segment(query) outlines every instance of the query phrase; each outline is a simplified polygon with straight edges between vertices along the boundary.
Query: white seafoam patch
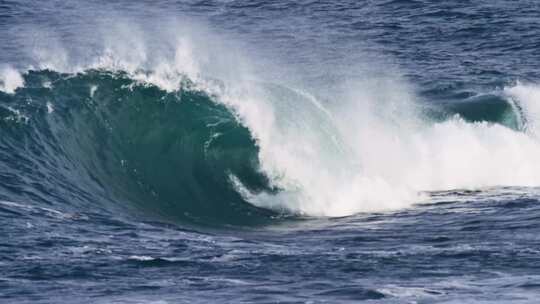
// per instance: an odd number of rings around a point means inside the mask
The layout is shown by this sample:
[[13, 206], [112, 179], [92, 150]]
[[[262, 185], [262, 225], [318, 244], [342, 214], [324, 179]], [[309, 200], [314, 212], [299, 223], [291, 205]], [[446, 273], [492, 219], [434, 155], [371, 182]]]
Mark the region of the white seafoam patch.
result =
[[504, 90], [504, 93], [514, 102], [519, 106], [523, 113], [525, 122], [525, 131], [529, 134], [536, 137], [540, 136], [540, 86], [533, 84], [526, 84], [518, 82], [515, 86], [509, 87]]
[[51, 102], [48, 101], [46, 104], [47, 112], [49, 114], [53, 113], [54, 111], [54, 107]]

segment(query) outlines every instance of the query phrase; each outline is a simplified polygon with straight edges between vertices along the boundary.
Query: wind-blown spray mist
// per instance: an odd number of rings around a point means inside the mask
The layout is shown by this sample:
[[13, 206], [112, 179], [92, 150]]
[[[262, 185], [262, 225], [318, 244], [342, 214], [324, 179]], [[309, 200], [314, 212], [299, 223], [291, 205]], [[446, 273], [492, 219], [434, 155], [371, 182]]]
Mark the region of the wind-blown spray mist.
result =
[[24, 86], [24, 81], [19, 72], [13, 68], [9, 66], [5, 66], [2, 68], [0, 68], [0, 91], [3, 91], [11, 95], [18, 87]]

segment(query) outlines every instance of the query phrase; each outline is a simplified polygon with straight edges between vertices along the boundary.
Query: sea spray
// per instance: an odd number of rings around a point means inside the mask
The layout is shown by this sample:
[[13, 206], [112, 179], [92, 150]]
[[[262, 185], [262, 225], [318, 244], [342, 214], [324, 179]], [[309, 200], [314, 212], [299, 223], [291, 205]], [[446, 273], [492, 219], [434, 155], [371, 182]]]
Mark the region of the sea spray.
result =
[[24, 85], [24, 81], [22, 77], [18, 71], [13, 68], [9, 66], [0, 67], [0, 90], [10, 94], [14, 93], [16, 89]]

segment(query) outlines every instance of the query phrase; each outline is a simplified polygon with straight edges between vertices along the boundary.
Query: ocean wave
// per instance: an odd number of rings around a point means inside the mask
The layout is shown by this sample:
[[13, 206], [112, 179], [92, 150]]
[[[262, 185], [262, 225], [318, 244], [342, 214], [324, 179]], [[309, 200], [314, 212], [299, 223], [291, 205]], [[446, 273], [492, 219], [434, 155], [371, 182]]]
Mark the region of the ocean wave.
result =
[[[183, 78], [175, 92], [131, 77], [128, 73], [94, 70], [73, 74], [45, 70], [23, 73], [25, 86], [0, 97], [1, 128], [6, 135], [1, 142], [12, 151], [9, 163], [40, 163], [35, 167], [10, 168], [12, 173], [49, 179], [54, 192], [73, 184], [73, 196], [101, 197], [105, 201], [127, 202], [141, 210], [169, 218], [212, 223], [246, 223], [274, 218], [281, 213], [339, 216], [360, 212], [402, 208], [420, 200], [423, 191], [477, 188], [495, 186], [538, 186], [539, 173], [536, 163], [540, 150], [532, 107], [535, 103], [537, 88], [531, 85], [518, 85], [505, 90], [496, 98], [481, 97], [446, 111], [453, 114], [444, 119], [411, 118], [412, 113], [399, 110], [377, 114], [376, 105], [350, 103], [347, 112], [324, 105], [308, 94], [281, 86], [259, 83], [259, 99], [243, 99], [215, 90], [206, 92], [188, 78]], [[494, 107], [491, 117], [477, 117], [479, 107]], [[385, 104], [384, 109], [405, 106], [401, 104]], [[386, 95], [385, 102], [392, 102], [392, 98]]]
[[[92, 56], [77, 60], [68, 52], [52, 48], [57, 56], [37, 47], [39, 55], [29, 70], [5, 68], [0, 80], [0, 127], [4, 135], [1, 142], [4, 152], [2, 162], [11, 184], [6, 183], [6, 193], [36, 192], [34, 196], [47, 201], [53, 193], [65, 200], [82, 205], [98, 201], [121, 203], [164, 217], [208, 223], [240, 223], [263, 222], [283, 215], [344, 216], [356, 213], [405, 208], [422, 201], [426, 192], [456, 189], [474, 189], [497, 186], [540, 186], [540, 149], [537, 106], [540, 89], [537, 85], [520, 83], [486, 93], [467, 95], [462, 101], [444, 104], [421, 103], [404, 80], [378, 76], [353, 79], [315, 90], [254, 72], [242, 55], [218, 55], [211, 52], [221, 40], [208, 34], [198, 36], [173, 33], [153, 44], [136, 35], [124, 35], [113, 32], [102, 49]], [[38, 184], [45, 180], [49, 182], [39, 187], [24, 186]], [[215, 49], [228, 49], [234, 54], [234, 48], [222, 46]], [[10, 192], [10, 184], [18, 190]], [[323, 97], [316, 93], [326, 91]]]

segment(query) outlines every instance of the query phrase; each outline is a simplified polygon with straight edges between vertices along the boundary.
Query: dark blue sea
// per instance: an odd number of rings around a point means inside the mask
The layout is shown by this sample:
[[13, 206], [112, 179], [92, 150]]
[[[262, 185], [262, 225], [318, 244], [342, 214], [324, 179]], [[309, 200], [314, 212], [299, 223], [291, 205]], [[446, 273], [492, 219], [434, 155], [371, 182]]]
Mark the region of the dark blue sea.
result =
[[436, 1], [432, 0], [292, 1], [208, 0], [204, 1], [0, 0], [0, 303], [512, 303], [540, 303], [540, 2], [529, 0]]

